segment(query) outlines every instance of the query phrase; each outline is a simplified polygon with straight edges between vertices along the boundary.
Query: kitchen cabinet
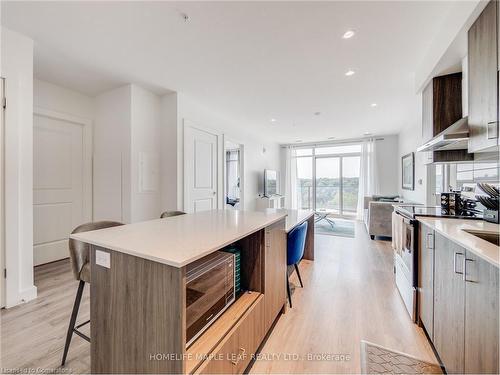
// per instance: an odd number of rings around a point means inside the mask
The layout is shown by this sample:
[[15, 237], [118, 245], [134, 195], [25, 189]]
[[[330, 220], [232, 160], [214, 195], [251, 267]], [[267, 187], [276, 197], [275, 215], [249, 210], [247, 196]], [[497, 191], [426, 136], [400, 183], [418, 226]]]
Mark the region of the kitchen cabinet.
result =
[[284, 222], [280, 222], [265, 229], [265, 258], [265, 273], [264, 292], [265, 312], [264, 319], [266, 332], [269, 330], [280, 311], [286, 303], [286, 236]]
[[498, 61], [499, 57], [498, 36], [498, 1], [490, 1], [483, 11], [468, 31], [468, 58], [469, 80], [469, 140], [468, 148], [469, 152], [494, 151], [499, 145], [498, 101]]
[[[421, 225], [420, 233], [420, 267], [419, 288], [420, 320], [426, 329], [443, 365], [448, 373], [499, 373], [499, 335], [500, 307], [499, 269], [473, 253], [428, 227]], [[430, 275], [431, 263], [428, 250], [433, 245], [434, 258], [433, 319], [431, 324], [429, 295], [425, 293], [429, 288], [432, 279]]]
[[264, 304], [261, 296], [250, 309], [227, 337], [214, 351], [213, 359], [208, 360], [194, 373], [199, 374], [242, 374], [250, 363], [253, 354], [256, 353], [261, 341], [265, 334], [263, 324], [263, 316]]
[[465, 300], [465, 284], [463, 280], [463, 271], [462, 267], [465, 254], [464, 249], [440, 234], [436, 232], [435, 237], [435, 267], [434, 290], [434, 321], [433, 342], [442, 362], [446, 369], [447, 373], [464, 373], [464, 322]]
[[419, 267], [419, 321], [421, 325], [423, 325], [431, 340], [433, 340], [434, 320], [434, 231], [426, 225], [420, 224], [419, 253], [420, 260]]
[[499, 373], [499, 269], [470, 252], [467, 252], [465, 282], [465, 373]]

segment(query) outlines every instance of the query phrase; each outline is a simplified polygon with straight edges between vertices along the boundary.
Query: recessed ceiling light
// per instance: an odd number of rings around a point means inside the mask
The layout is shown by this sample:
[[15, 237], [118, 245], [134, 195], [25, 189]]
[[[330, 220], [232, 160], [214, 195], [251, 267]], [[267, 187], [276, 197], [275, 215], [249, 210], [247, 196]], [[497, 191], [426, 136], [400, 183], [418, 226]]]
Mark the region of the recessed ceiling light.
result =
[[377, 103], [373, 103], [372, 102], [371, 107], [377, 107]]
[[351, 38], [355, 35], [355, 31], [353, 30], [348, 30], [343, 34], [342, 38], [344, 39], [348, 39]]
[[351, 70], [349, 70], [344, 74], [347, 76], [351, 76], [355, 74], [355, 71]]
[[294, 141], [297, 143], [301, 143], [303, 141], [299, 139], [299, 140]]
[[364, 134], [365, 136], [369, 136], [373, 134], [369, 132], [365, 132]]
[[272, 122], [276, 122], [277, 120], [275, 118], [271, 118], [270, 122], [271, 121]]

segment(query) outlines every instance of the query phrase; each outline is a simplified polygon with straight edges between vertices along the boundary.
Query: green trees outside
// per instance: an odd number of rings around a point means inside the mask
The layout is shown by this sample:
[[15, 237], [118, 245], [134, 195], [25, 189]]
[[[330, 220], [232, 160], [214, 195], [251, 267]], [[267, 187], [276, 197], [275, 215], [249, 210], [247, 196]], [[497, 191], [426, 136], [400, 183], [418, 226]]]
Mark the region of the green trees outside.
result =
[[[316, 209], [335, 210], [340, 210], [340, 178], [319, 178], [317, 182], [316, 191]], [[358, 197], [359, 179], [358, 177], [346, 178], [343, 179], [343, 207], [344, 211], [348, 211], [355, 212], [357, 208]], [[313, 182], [311, 179], [299, 179], [297, 181], [297, 191], [299, 202], [298, 203], [299, 208], [308, 209], [312, 208], [313, 204], [312, 190]]]

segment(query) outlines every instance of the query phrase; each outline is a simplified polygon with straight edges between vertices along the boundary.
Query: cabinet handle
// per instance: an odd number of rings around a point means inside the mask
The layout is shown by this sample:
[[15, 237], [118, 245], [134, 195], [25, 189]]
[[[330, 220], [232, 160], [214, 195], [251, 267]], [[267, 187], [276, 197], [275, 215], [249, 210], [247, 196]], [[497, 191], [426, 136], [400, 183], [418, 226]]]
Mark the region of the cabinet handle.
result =
[[[497, 139], [498, 137], [498, 125], [499, 121], [490, 121], [492, 122], [488, 122], [486, 127], [487, 133], [487, 139]], [[492, 136], [490, 136], [490, 126], [492, 125], [496, 125], [494, 128], [494, 135]]]
[[[457, 255], [465, 256], [463, 255], [465, 254], [458, 252], [454, 252], [454, 264], [453, 269], [454, 267], [454, 272], [457, 274], [462, 274], [463, 276], [464, 272], [457, 271], [456, 267], [457, 263]], [[463, 263], [465, 264], [465, 262]], [[465, 267], [465, 265], [463, 266]], [[465, 260], [465, 257], [464, 258]]]
[[473, 259], [469, 259], [464, 257], [463, 268], [464, 269], [463, 276], [463, 280], [466, 282], [476, 282], [467, 278], [467, 262], [474, 262], [474, 260]]
[[433, 245], [433, 234], [431, 233], [427, 233], [427, 249], [432, 250], [434, 248]]
[[[241, 356], [244, 355], [246, 351], [246, 349], [241, 347], [240, 346], [239, 350], [236, 360], [232, 360], [231, 363], [236, 366], [239, 362], [241, 360]], [[241, 351], [241, 355], [240, 354]]]

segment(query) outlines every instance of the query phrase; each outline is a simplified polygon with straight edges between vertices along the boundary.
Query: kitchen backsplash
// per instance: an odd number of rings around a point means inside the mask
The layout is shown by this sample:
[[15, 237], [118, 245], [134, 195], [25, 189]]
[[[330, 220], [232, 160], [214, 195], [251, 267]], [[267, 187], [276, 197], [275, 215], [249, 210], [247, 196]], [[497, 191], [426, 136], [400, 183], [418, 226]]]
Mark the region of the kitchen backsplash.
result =
[[499, 185], [499, 170], [500, 166], [498, 158], [498, 153], [484, 153], [480, 155], [476, 154], [474, 162], [462, 163], [440, 164], [436, 165], [436, 193], [444, 191], [448, 191], [451, 186], [455, 190], [459, 190], [465, 185], [469, 186], [474, 183], [483, 182]]

